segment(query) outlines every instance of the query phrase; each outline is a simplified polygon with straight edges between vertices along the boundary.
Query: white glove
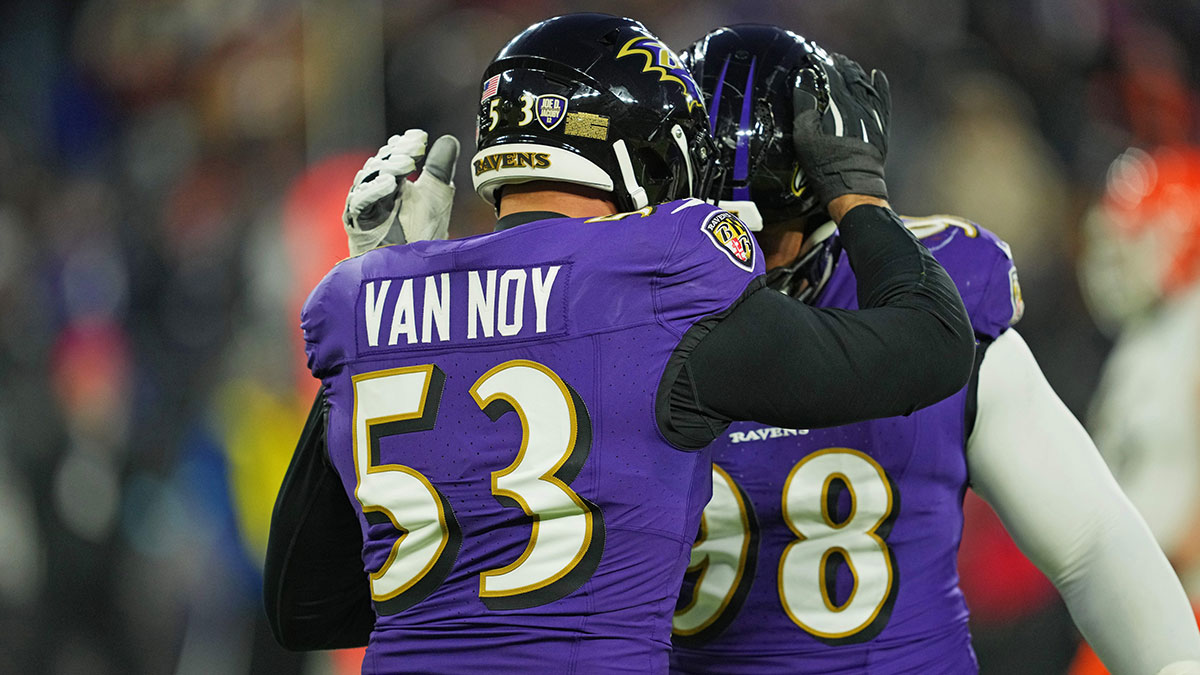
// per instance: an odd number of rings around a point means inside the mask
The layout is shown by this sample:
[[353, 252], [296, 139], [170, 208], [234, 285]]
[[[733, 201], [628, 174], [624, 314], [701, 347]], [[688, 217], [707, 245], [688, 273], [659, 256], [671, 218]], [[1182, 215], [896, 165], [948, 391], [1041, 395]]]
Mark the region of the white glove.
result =
[[454, 192], [453, 177], [460, 146], [455, 136], [445, 135], [437, 139], [431, 148], [423, 170], [414, 182], [405, 178], [416, 171], [417, 162], [425, 155], [427, 132], [417, 129], [408, 129], [402, 136], [393, 135], [374, 157], [370, 158], [356, 175], [348, 195], [343, 218], [351, 256], [355, 256], [380, 246], [447, 238]]

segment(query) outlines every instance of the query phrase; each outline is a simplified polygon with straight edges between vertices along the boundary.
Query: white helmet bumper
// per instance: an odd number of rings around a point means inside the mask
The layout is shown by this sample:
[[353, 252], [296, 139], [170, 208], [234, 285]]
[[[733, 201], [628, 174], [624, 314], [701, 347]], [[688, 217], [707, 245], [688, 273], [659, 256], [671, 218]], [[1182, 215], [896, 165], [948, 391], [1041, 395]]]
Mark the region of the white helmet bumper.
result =
[[496, 204], [495, 191], [504, 185], [543, 180], [566, 182], [594, 188], [611, 193], [614, 188], [612, 178], [596, 164], [582, 156], [561, 148], [538, 144], [513, 143], [494, 145], [476, 153], [472, 160], [472, 181], [476, 192], [492, 205]]

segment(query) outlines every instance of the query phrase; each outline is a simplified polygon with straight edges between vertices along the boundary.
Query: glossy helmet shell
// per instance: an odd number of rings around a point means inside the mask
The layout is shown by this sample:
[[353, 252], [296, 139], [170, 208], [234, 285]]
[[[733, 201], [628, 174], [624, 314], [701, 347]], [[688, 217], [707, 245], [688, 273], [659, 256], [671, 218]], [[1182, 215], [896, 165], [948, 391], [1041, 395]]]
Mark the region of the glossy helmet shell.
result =
[[689, 196], [705, 198], [714, 172], [714, 150], [707, 126], [707, 116], [698, 86], [673, 52], [638, 21], [603, 14], [585, 13], [558, 16], [531, 26], [508, 43], [486, 69], [482, 79], [477, 142], [478, 151], [471, 164], [474, 189], [488, 202], [496, 204], [498, 187], [535, 180], [563, 181], [609, 191], [622, 212]]
[[[793, 89], [798, 85], [812, 89], [823, 107], [829, 100], [828, 83], [818, 61], [828, 59], [821, 47], [799, 35], [776, 26], [753, 24], [742, 24], [715, 29], [686, 49], [681, 56], [701, 87], [709, 112], [709, 125], [718, 149], [722, 178], [718, 199], [728, 208], [738, 212], [752, 229], [761, 229], [763, 219], [768, 223], [781, 219], [806, 218], [814, 228], [827, 220], [823, 207], [807, 187], [793, 149], [792, 126], [794, 116]], [[757, 208], [757, 215], [743, 213], [749, 204]]]

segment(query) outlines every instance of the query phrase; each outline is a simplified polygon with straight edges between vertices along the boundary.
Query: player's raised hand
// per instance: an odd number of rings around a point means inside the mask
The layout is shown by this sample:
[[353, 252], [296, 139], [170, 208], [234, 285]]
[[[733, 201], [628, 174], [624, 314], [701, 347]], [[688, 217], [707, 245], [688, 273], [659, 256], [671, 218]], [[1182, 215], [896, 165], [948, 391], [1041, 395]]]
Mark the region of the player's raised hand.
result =
[[402, 135], [394, 135], [364, 166], [356, 175], [348, 195], [343, 218], [351, 255], [357, 255], [379, 246], [408, 243], [414, 241], [446, 238], [454, 192], [453, 176], [460, 145], [455, 137], [447, 135], [438, 138], [430, 148], [422, 171], [414, 182], [405, 178], [417, 171], [417, 164], [426, 154], [427, 133], [423, 130], [409, 129]]
[[793, 92], [794, 111], [793, 138], [798, 160], [808, 182], [826, 205], [839, 196], [850, 194], [887, 198], [884, 170], [887, 152], [891, 105], [888, 83], [883, 71], [873, 70], [869, 77], [855, 61], [834, 52], [818, 60], [822, 73], [810, 73], [799, 78]]

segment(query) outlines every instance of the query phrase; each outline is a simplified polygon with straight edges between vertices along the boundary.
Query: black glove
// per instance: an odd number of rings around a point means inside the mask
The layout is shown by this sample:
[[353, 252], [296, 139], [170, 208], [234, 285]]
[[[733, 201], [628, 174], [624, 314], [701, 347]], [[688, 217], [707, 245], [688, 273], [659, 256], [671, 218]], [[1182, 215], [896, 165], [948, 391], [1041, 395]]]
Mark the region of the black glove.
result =
[[[823, 205], [844, 194], [859, 194], [887, 199], [884, 176], [891, 106], [888, 82], [882, 71], [873, 70], [869, 78], [857, 63], [842, 55], [831, 52], [828, 61], [818, 60], [826, 77], [800, 77], [793, 91], [794, 112], [793, 137], [796, 154], [807, 183], [815, 190]], [[827, 79], [828, 99], [813, 89], [824, 86]]]

